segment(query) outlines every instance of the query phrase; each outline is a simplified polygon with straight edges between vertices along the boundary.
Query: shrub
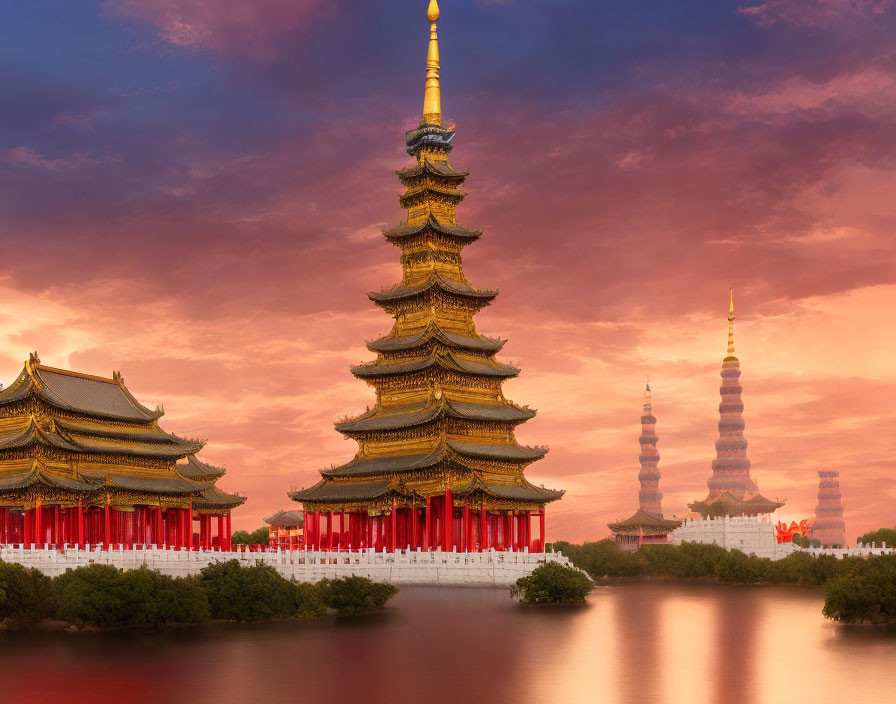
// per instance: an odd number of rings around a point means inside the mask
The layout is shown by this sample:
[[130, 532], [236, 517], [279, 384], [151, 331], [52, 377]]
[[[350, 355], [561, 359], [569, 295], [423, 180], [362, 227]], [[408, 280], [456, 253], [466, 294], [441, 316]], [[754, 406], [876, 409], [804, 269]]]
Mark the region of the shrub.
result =
[[327, 595], [322, 582], [313, 583], [294, 583], [295, 595], [295, 614], [302, 618], [319, 618], [326, 615], [327, 605]]
[[210, 616], [208, 599], [196, 578], [177, 579], [145, 568], [123, 572], [109, 565], [92, 565], [72, 570], [57, 578], [56, 585], [59, 596], [58, 618], [80, 627], [95, 626], [106, 628], [155, 630], [169, 624], [193, 624], [207, 622]]
[[825, 604], [823, 610], [825, 616], [834, 620], [856, 623], [866, 622], [875, 623], [896, 622], [896, 559], [892, 555], [865, 560], [861, 574], [846, 574], [833, 578], [827, 582], [825, 590]]
[[881, 528], [877, 530], [869, 532], [857, 538], [856, 544], [867, 544], [881, 547], [885, 542], [887, 546], [896, 547], [896, 529], [890, 528]]
[[341, 615], [356, 615], [372, 613], [384, 608], [386, 603], [400, 591], [396, 587], [388, 583], [376, 582], [365, 577], [352, 576], [348, 577], [321, 581], [320, 586], [324, 591], [327, 605], [335, 610]]
[[245, 621], [255, 621], [294, 616], [297, 611], [297, 593], [296, 584], [284, 578], [271, 566], [260, 564], [250, 567], [241, 567], [237, 559], [210, 565], [201, 571], [200, 582], [208, 597], [212, 618]]
[[257, 529], [251, 533], [244, 531], [237, 531], [232, 534], [230, 542], [234, 545], [269, 545], [270, 532], [269, 527], [265, 526]]
[[586, 595], [593, 589], [593, 583], [587, 576], [577, 569], [554, 562], [549, 562], [535, 569], [531, 575], [518, 579], [515, 586], [511, 588], [511, 596], [519, 596], [522, 603], [584, 604]]
[[558, 542], [553, 544], [554, 550], [566, 555], [574, 565], [584, 570], [596, 578], [607, 577], [630, 577], [639, 575], [641, 571], [641, 566], [633, 553], [623, 550], [613, 540], [606, 539], [596, 542], [587, 542], [582, 545], [572, 545], [566, 542]]
[[50, 617], [55, 613], [56, 597], [52, 580], [35, 569], [29, 569], [17, 564], [0, 562], [0, 620], [10, 619], [34, 622]]

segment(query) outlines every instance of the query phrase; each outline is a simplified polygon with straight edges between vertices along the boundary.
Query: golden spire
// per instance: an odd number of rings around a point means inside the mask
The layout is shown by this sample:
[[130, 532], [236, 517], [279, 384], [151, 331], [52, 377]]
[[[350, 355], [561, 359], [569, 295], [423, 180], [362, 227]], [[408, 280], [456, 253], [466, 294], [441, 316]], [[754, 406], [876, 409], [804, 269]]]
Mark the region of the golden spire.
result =
[[728, 318], [729, 323], [728, 342], [728, 347], [727, 352], [728, 356], [734, 356], [735, 352], [734, 341], [734, 323], [735, 317], [733, 295], [733, 285], [730, 289], [730, 302]]
[[652, 411], [652, 394], [649, 383], [649, 377], [645, 389], [644, 396], [644, 400], [643, 409], [646, 413]]
[[438, 41], [436, 23], [439, 17], [439, 9], [437, 0], [430, 0], [427, 12], [427, 18], [431, 24], [429, 45], [426, 64], [427, 68], [426, 77], [424, 102], [421, 125], [428, 124], [441, 126], [440, 67]]

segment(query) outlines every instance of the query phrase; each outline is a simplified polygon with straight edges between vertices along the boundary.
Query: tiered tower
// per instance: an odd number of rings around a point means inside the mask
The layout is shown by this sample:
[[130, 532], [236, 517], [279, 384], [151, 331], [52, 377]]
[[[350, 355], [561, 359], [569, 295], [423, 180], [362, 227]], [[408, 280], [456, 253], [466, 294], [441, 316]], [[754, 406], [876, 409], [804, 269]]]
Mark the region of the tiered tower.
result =
[[658, 440], [655, 429], [656, 420], [652, 412], [652, 393], [648, 382], [644, 393], [643, 413], [641, 417], [642, 431], [639, 441], [641, 448], [639, 459], [641, 469], [638, 476], [641, 486], [639, 493], [639, 510], [627, 519], [608, 524], [614, 539], [619, 546], [628, 550], [635, 550], [645, 544], [667, 543], [670, 532], [681, 525], [680, 521], [663, 519], [661, 506], [662, 494], [659, 490], [660, 473], [657, 466], [660, 456], [656, 446]]
[[639, 463], [641, 467], [638, 477], [640, 484], [639, 499], [640, 507], [643, 511], [658, 516], [662, 516], [662, 494], [659, 490], [660, 473], [658, 467], [660, 457], [657, 447], [658, 438], [655, 430], [656, 419], [653, 414], [652, 403], [652, 393], [648, 382], [646, 386], [644, 396], [643, 413], [641, 417], [642, 432], [639, 439], [640, 447]]
[[432, 547], [470, 549], [489, 547], [511, 548], [531, 543], [529, 513], [541, 515], [540, 541], [543, 545], [544, 507], [563, 493], [534, 486], [524, 478], [524, 468], [545, 455], [546, 448], [520, 446], [514, 437], [514, 427], [536, 415], [533, 410], [512, 403], [502, 394], [502, 382], [519, 374], [519, 369], [494, 358], [505, 342], [478, 334], [473, 317], [493, 300], [498, 292], [474, 287], [463, 274], [461, 251], [482, 235], [457, 223], [456, 208], [465, 196], [462, 186], [468, 174], [448, 163], [455, 132], [442, 125], [436, 0], [431, 0], [427, 15], [430, 25], [424, 104], [420, 126], [406, 134], [407, 151], [415, 163], [396, 172], [406, 189], [398, 201], [408, 212], [407, 221], [383, 233], [387, 240], [401, 250], [402, 281], [391, 289], [367, 295], [396, 321], [388, 335], [366, 344], [377, 359], [350, 369], [376, 391], [375, 407], [362, 415], [337, 422], [336, 429], [360, 445], [354, 460], [344, 465], [323, 470], [316, 486], [290, 494], [312, 518], [305, 523], [310, 542], [317, 547]]
[[843, 517], [842, 498], [839, 483], [839, 471], [823, 470], [818, 472], [819, 478], [818, 502], [815, 508], [815, 521], [813, 527], [813, 538], [819, 541], [824, 547], [846, 547], [845, 523]]
[[733, 287], [730, 292], [728, 341], [727, 354], [722, 363], [719, 412], [719, 436], [715, 444], [717, 457], [712, 463], [712, 474], [707, 483], [709, 494], [704, 501], [690, 504], [691, 509], [705, 515], [752, 515], [770, 513], [784, 504], [766, 499], [759, 494], [757, 485], [750, 475], [750, 462], [747, 456], [747, 441], [744, 435], [745, 423], [743, 417], [744, 406], [741, 395], [743, 390], [740, 381], [741, 374], [739, 358], [735, 355], [734, 336], [734, 316]]

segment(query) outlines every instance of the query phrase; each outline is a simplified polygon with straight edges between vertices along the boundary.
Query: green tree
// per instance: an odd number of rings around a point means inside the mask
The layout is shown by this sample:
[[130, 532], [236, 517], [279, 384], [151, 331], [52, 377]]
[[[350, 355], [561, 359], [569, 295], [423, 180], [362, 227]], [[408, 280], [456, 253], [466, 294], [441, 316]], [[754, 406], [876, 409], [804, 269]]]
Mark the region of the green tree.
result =
[[241, 530], [232, 533], [231, 538], [231, 543], [234, 545], [250, 545], [250, 535], [246, 530]]
[[881, 547], [885, 542], [887, 546], [896, 547], [896, 529], [890, 528], [881, 528], [874, 531], [869, 532], [857, 538], [856, 543], [868, 544]]
[[297, 610], [297, 592], [295, 583], [285, 579], [271, 566], [258, 563], [251, 567], [242, 567], [236, 559], [226, 562], [212, 564], [201, 571], [200, 582], [208, 597], [212, 618], [245, 621], [256, 621], [295, 616]]
[[511, 596], [518, 596], [522, 603], [584, 604], [587, 595], [593, 587], [593, 583], [587, 576], [577, 569], [554, 562], [549, 562], [536, 568], [531, 575], [518, 579], [511, 589]]
[[34, 622], [53, 616], [56, 608], [56, 594], [52, 581], [36, 569], [29, 569], [17, 564], [0, 562], [0, 620], [9, 619]]
[[329, 580], [323, 580], [319, 586], [324, 590], [327, 605], [335, 610], [341, 615], [355, 615], [368, 614], [383, 609], [388, 601], [400, 591], [392, 584], [373, 581], [364, 577], [350, 576]]
[[269, 545], [269, 527], [264, 526], [250, 533], [246, 531], [237, 531], [232, 534], [231, 539], [233, 545]]

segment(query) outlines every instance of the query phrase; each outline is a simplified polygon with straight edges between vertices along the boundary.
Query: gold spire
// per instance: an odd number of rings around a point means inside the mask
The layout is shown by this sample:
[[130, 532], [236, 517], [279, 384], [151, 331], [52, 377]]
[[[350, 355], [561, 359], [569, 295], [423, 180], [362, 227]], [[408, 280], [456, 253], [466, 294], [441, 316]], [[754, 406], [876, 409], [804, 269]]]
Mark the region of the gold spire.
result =
[[730, 302], [728, 318], [729, 323], [728, 342], [728, 347], [727, 352], [728, 356], [734, 356], [735, 352], [734, 341], [734, 323], [735, 317], [733, 295], [733, 285], [730, 289]]
[[421, 125], [428, 124], [441, 126], [440, 67], [438, 41], [436, 23], [439, 17], [439, 9], [437, 0], [430, 0], [427, 12], [427, 18], [431, 24], [429, 45], [426, 64], [427, 68], [426, 77], [424, 102]]
[[649, 383], [649, 378], [645, 386], [644, 399], [643, 409], [646, 413], [652, 411], [652, 394]]

